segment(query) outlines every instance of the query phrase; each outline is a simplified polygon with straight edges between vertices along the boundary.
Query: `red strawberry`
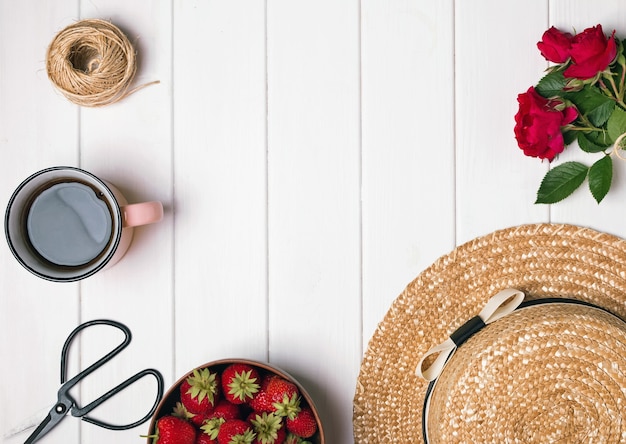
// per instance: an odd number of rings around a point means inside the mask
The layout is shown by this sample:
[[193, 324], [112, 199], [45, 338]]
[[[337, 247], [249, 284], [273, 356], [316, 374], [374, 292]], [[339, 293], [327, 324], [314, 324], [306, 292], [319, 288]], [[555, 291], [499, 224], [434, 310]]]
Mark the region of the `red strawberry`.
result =
[[195, 444], [196, 436], [196, 430], [190, 423], [183, 419], [172, 415], [168, 415], [158, 419], [155, 428], [155, 434], [147, 437], [154, 439], [153, 444]]
[[172, 415], [187, 420], [197, 427], [200, 427], [203, 423], [209, 416], [208, 414], [196, 414], [189, 412], [181, 402], [177, 402], [174, 408], [173, 407]]
[[253, 429], [256, 434], [256, 439], [252, 442], [255, 444], [282, 444], [286, 437], [286, 430], [282, 423], [282, 418], [272, 413], [261, 412], [263, 413], [252, 412], [248, 418], [248, 422], [252, 425]]
[[205, 414], [193, 414], [193, 415], [189, 420], [192, 424], [199, 428], [207, 421], [211, 418], [212, 413], [207, 413]]
[[253, 399], [249, 401], [248, 405], [255, 411], [260, 412], [271, 412], [274, 410], [273, 403], [267, 391], [267, 387], [271, 379], [278, 377], [278, 376], [272, 374], [268, 374], [263, 377], [259, 391], [254, 395]]
[[308, 438], [314, 435], [317, 430], [317, 423], [311, 408], [307, 406], [303, 406], [298, 414], [292, 419], [287, 417], [286, 424], [287, 429], [294, 434], [304, 438]]
[[299, 391], [296, 385], [281, 377], [276, 377], [269, 379], [266, 389], [268, 395], [272, 402], [273, 411], [282, 416], [292, 418], [300, 411], [300, 402], [301, 400]]
[[241, 419], [242, 417], [238, 405], [235, 405], [225, 400], [220, 400], [211, 413], [204, 415], [202, 423], [198, 425], [204, 432], [212, 436], [213, 439], [216, 439], [220, 425], [227, 420], [236, 419]]
[[250, 444], [254, 441], [255, 435], [249, 424], [245, 421], [237, 419], [233, 419], [225, 422], [220, 426], [217, 438], [218, 444]]
[[260, 377], [258, 371], [253, 367], [249, 365], [240, 363], [235, 363], [226, 367], [222, 373], [222, 391], [226, 399], [235, 404], [242, 404], [252, 399], [254, 394], [257, 393], [260, 387]]
[[196, 444], [217, 444], [217, 440], [216, 439], [212, 439], [208, 434], [200, 432], [197, 437], [195, 443]]
[[207, 367], [203, 369], [195, 369], [192, 375], [183, 381], [181, 385], [180, 394], [181, 401], [185, 407], [190, 413], [203, 415], [213, 410], [215, 404], [219, 396], [219, 385], [216, 379], [218, 373], [211, 373]]
[[226, 420], [233, 419], [240, 419], [241, 417], [240, 406], [232, 403], [222, 398], [216, 405], [213, 411], [209, 414], [209, 418], [222, 418]]

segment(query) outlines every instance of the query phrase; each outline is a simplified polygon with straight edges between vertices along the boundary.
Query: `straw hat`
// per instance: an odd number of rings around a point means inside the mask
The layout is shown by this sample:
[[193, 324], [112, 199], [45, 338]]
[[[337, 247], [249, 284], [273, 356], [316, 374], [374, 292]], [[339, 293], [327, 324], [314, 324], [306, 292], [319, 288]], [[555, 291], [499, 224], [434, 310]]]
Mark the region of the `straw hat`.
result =
[[[626, 241], [611, 235], [571, 225], [535, 224], [502, 230], [466, 243], [438, 260], [415, 279], [394, 302], [371, 339], [360, 368], [354, 401], [354, 443], [424, 443], [423, 419], [429, 443], [626, 442], [626, 322]], [[437, 368], [437, 361], [445, 360], [451, 355], [443, 368]], [[451, 335], [459, 345], [449, 348]], [[525, 301], [522, 307], [516, 308], [522, 297]]]

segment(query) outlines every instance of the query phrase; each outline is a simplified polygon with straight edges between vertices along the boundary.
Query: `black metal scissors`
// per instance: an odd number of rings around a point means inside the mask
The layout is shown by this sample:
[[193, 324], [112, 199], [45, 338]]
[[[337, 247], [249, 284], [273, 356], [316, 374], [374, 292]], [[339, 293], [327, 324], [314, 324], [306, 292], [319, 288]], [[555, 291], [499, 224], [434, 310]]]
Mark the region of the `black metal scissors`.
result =
[[[25, 442], [25, 444], [30, 444], [37, 441], [59, 423], [69, 413], [75, 417], [80, 417], [84, 421], [105, 428], [113, 430], [124, 430], [132, 428], [145, 422], [153, 415], [163, 394], [163, 377], [159, 371], [152, 369], [144, 369], [85, 406], [80, 407], [72, 397], [69, 392], [77, 383], [110, 360], [124, 349], [131, 341], [131, 332], [126, 326], [118, 322], [110, 320], [93, 320], [82, 324], [72, 331], [66, 340], [62, 350], [61, 359], [61, 386], [58, 392], [58, 400], [44, 419]], [[146, 416], [139, 420], [125, 425], [112, 425], [87, 416], [91, 411], [130, 385], [147, 375], [153, 375], [157, 381], [157, 396], [153, 406]], [[122, 331], [125, 336], [124, 341], [107, 354], [72, 378], [66, 381], [67, 363], [67, 357], [70, 346], [76, 335], [82, 330], [93, 325], [106, 325], [115, 327]]]

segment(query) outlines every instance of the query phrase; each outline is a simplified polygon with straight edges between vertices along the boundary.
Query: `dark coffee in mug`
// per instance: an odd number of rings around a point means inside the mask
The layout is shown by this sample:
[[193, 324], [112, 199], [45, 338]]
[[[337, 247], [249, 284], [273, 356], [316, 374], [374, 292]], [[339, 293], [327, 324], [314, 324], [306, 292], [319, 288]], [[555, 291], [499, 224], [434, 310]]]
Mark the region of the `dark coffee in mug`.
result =
[[56, 282], [71, 282], [84, 279], [117, 263], [125, 254], [131, 243], [135, 227], [154, 223], [163, 219], [163, 206], [161, 202], [152, 201], [129, 204], [121, 192], [112, 184], [84, 170], [74, 167], [58, 166], [44, 169], [33, 174], [20, 183], [10, 198], [6, 208], [4, 226], [7, 243], [14, 256], [22, 266], [40, 278]]
[[79, 266], [87, 264], [97, 258], [104, 252], [112, 237], [112, 217], [109, 207], [91, 187], [80, 182], [69, 181], [57, 183], [45, 189], [33, 198], [26, 216], [26, 232], [32, 248], [44, 259], [58, 266]]

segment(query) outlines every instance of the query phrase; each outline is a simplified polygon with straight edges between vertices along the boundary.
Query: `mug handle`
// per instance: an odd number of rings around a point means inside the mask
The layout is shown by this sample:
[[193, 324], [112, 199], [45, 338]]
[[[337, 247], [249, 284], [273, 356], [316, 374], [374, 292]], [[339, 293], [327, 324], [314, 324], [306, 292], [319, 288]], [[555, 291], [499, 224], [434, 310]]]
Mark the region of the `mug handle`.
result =
[[161, 202], [155, 201], [147, 202], [125, 205], [120, 208], [122, 213], [123, 223], [123, 228], [132, 227], [159, 222], [163, 217], [163, 206]]

